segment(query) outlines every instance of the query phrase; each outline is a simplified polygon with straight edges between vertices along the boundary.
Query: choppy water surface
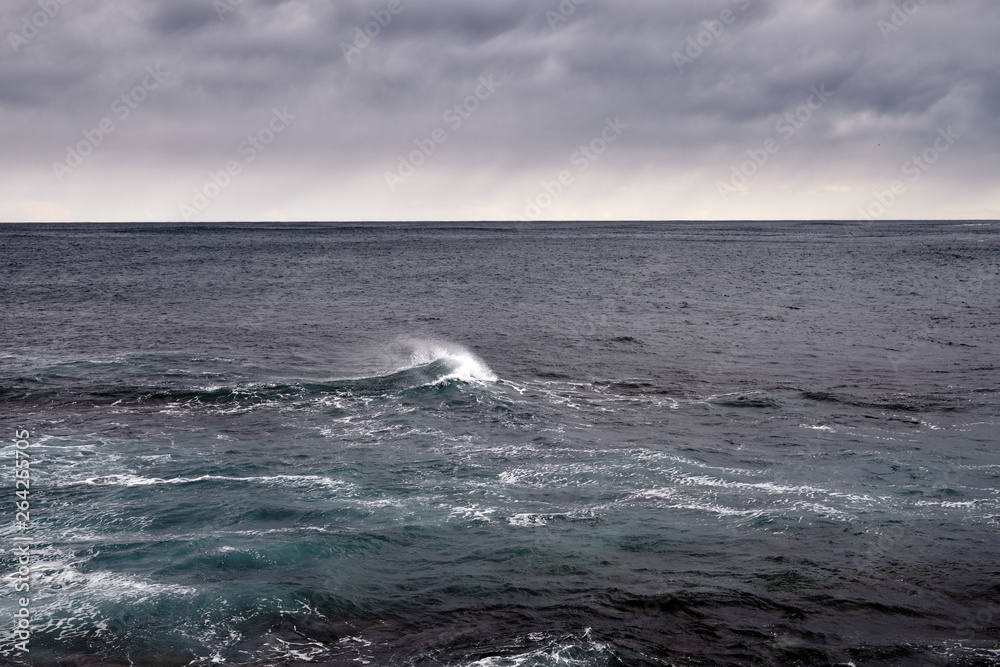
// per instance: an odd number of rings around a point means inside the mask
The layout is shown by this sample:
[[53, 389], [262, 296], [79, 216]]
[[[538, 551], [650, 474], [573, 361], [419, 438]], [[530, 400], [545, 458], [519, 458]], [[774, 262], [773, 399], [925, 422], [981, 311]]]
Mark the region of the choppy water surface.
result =
[[[541, 666], [740, 665], [1000, 665], [1000, 343], [1000, 224], [611, 224], [575, 225], [390, 225], [2, 227], [0, 418], [8, 480], [13, 480], [13, 429], [23, 424], [32, 434], [33, 635], [29, 664]], [[11, 501], [3, 531], [6, 546], [15, 534]], [[4, 595], [0, 616], [10, 620], [18, 602]], [[3, 621], [6, 661], [18, 659]], [[15, 559], [5, 547], [3, 573], [15, 571]]]

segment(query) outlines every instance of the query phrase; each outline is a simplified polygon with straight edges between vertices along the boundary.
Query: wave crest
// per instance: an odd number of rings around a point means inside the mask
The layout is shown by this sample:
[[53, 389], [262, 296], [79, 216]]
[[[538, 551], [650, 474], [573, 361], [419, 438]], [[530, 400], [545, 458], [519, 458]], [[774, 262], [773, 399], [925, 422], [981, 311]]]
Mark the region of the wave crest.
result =
[[498, 377], [487, 365], [468, 349], [459, 345], [434, 341], [409, 341], [405, 343], [408, 353], [408, 364], [396, 370], [398, 372], [421, 368], [431, 371], [444, 371], [435, 383], [457, 380], [470, 383], [492, 383], [498, 381]]

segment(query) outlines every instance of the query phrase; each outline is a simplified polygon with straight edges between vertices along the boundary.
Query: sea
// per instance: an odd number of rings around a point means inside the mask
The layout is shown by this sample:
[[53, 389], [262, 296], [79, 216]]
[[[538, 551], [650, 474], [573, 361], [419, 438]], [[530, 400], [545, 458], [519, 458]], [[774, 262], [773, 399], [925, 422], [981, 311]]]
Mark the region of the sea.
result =
[[1000, 222], [680, 222], [331, 224], [10, 224], [0, 226], [0, 487], [3, 505], [0, 614], [0, 665], [206, 666], [617, 667], [733, 665], [976, 666], [1000, 662]]

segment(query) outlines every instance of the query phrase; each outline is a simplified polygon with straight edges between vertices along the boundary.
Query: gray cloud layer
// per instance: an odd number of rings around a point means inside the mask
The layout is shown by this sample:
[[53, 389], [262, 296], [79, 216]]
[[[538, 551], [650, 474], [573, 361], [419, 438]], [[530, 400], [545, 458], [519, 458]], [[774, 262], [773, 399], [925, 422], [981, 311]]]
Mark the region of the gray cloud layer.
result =
[[[1000, 146], [1000, 52], [993, 43], [1000, 32], [1000, 4], [986, 0], [888, 2], [877, 0], [706, 0], [609, 2], [560, 0], [477, 3], [431, 0], [317, 2], [301, 0], [9, 0], [0, 7], [0, 141], [4, 156], [0, 219], [182, 219], [183, 209], [228, 162], [238, 162], [239, 172], [192, 219], [337, 219], [514, 218], [535, 202], [542, 218], [856, 218], [898, 179], [906, 187], [881, 217], [1000, 217], [1000, 192], [994, 172]], [[617, 118], [629, 127], [582, 171], [570, 160], [575, 150], [599, 137], [606, 120]], [[414, 172], [390, 189], [385, 177], [438, 128], [447, 136]], [[906, 174], [907, 160], [933, 147], [939, 128], [958, 135], [916, 181]], [[240, 148], [249, 135], [264, 139], [275, 107], [295, 116], [250, 162]], [[115, 126], [77, 167], [60, 171], [53, 162], [67, 164], [67, 149], [92, 140], [103, 119]], [[482, 77], [499, 83], [456, 128], [454, 105], [475, 94]], [[572, 179], [551, 202], [539, 194], [565, 170]], [[355, 36], [378, 17], [386, 24], [368, 42]], [[765, 163], [733, 177], [746, 160], [766, 154]], [[832, 91], [831, 99], [810, 98], [813, 89]]]

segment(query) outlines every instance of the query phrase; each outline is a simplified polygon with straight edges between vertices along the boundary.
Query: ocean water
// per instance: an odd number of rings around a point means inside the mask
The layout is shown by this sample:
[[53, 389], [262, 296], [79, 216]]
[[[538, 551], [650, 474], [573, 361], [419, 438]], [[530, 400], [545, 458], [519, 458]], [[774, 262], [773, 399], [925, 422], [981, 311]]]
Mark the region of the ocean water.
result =
[[[4, 501], [0, 663], [42, 665], [392, 665], [473, 667], [712, 665], [1000, 665], [1000, 223], [776, 223], [69, 226], [0, 226], [0, 436]], [[32, 540], [30, 653], [14, 649], [15, 536]], [[31, 515], [24, 532], [14, 524], [14, 432], [31, 431]]]

